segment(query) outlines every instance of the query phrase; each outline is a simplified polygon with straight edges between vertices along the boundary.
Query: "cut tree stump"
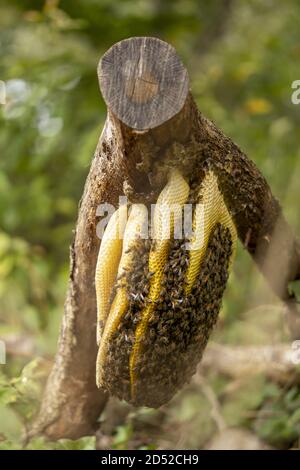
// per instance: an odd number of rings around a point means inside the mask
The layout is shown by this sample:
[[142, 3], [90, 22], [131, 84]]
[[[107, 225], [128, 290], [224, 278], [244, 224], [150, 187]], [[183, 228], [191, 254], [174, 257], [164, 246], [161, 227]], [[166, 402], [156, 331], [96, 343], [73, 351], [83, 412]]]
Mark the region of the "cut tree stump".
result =
[[[219, 178], [220, 186], [229, 210], [235, 222], [240, 240], [252, 257], [278, 296], [289, 305], [295, 305], [293, 295], [289, 293], [288, 283], [300, 278], [300, 247], [282, 213], [279, 203], [273, 196], [269, 186], [253, 162], [227, 137], [215, 125], [199, 112], [189, 90], [188, 74], [176, 52], [170, 45], [156, 38], [140, 37], [121, 41], [108, 50], [100, 62], [98, 72], [101, 91], [107, 106], [108, 113], [103, 132], [100, 138], [86, 183], [80, 206], [74, 241], [71, 250], [71, 265], [69, 285], [56, 359], [45, 389], [40, 412], [30, 432], [30, 436], [41, 433], [52, 439], [65, 438], [76, 438], [93, 433], [97, 426], [97, 420], [105, 405], [107, 397], [95, 384], [96, 340], [96, 303], [94, 281], [95, 266], [100, 242], [96, 234], [97, 208], [100, 203], [110, 203], [116, 207], [119, 195], [130, 194], [133, 200], [153, 199], [164, 183], [165, 176], [159, 172], [159, 165], [164, 161], [175, 162], [187, 175], [192, 174], [196, 167], [209, 160]], [[294, 336], [298, 336], [300, 328], [296, 331], [298, 317], [294, 315], [296, 322], [291, 323], [295, 331]]]

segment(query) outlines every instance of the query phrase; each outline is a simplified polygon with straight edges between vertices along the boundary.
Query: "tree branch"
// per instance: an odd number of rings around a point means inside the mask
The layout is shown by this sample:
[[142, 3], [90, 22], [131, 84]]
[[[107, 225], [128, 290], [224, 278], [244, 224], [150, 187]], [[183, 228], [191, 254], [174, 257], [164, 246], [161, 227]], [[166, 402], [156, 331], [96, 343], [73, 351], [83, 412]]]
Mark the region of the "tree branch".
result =
[[[251, 255], [277, 294], [284, 300], [289, 300], [288, 283], [300, 277], [300, 249], [266, 181], [257, 168], [237, 146], [198, 111], [189, 90], [188, 75], [174, 49], [166, 43], [154, 38], [131, 38], [115, 45], [106, 53], [100, 62], [98, 70], [101, 90], [108, 108], [108, 117], [93, 160], [80, 206], [75, 238], [71, 251], [71, 271], [63, 321], [55, 363], [47, 384], [40, 412], [30, 434], [43, 433], [53, 439], [65, 437], [76, 438], [94, 432], [98, 416], [105, 405], [106, 397], [104, 393], [96, 389], [95, 378], [96, 342], [95, 338], [96, 308], [94, 285], [94, 274], [99, 243], [96, 233], [96, 207], [105, 202], [116, 205], [119, 194], [131, 194], [132, 199], [154, 201], [165, 180], [165, 170], [170, 164], [178, 166], [187, 177], [207, 165], [211, 165], [219, 176], [220, 188], [236, 224], [240, 240]], [[276, 260], [277, 272], [272, 269]]]
[[288, 382], [300, 383], [300, 375], [295, 363], [297, 358], [295, 352], [289, 344], [283, 344], [259, 346], [232, 346], [210, 343], [205, 352], [198, 371], [212, 370], [235, 379], [239, 379], [262, 373], [274, 381], [284, 384]]

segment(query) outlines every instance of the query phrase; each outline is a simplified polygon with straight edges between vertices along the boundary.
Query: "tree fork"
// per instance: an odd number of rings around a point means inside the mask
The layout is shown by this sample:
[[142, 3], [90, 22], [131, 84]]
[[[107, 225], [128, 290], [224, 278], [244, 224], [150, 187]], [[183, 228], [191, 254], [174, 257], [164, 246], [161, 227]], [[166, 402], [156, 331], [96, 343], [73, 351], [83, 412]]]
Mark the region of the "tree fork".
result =
[[255, 165], [243, 152], [210, 121], [199, 112], [189, 90], [189, 81], [187, 72], [173, 47], [157, 38], [133, 38], [119, 42], [106, 52], [99, 64], [98, 71], [101, 92], [107, 105], [108, 113], [103, 132], [99, 140], [80, 204], [74, 242], [71, 249], [71, 266], [69, 284], [57, 353], [52, 371], [48, 379], [39, 414], [28, 436], [41, 433], [52, 439], [75, 438], [93, 433], [97, 425], [97, 420], [106, 403], [107, 396], [95, 386], [96, 338], [96, 303], [94, 283], [94, 275], [100, 240], [96, 235], [97, 209], [100, 203], [109, 203], [117, 206], [119, 196], [130, 191], [132, 197], [141, 200], [155, 194], [163, 184], [164, 174], [160, 170], [161, 164], [168, 161], [179, 165], [188, 176], [205, 162], [209, 161], [218, 175], [222, 192], [237, 228], [239, 238], [277, 294], [284, 301], [292, 305], [294, 299], [288, 288], [289, 282], [300, 279], [300, 247], [282, 213], [279, 203], [273, 196], [268, 184]]

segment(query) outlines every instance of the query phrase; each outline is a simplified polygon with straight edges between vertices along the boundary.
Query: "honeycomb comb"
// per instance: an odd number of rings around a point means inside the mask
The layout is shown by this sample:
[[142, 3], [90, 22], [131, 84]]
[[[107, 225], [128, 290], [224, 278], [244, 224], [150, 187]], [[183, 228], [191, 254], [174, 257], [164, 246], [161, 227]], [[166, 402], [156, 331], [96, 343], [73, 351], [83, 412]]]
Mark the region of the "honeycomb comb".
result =
[[[117, 219], [111, 219], [104, 234], [106, 247], [99, 251], [96, 273], [96, 288], [98, 303], [98, 320], [105, 323], [99, 346], [97, 362], [97, 386], [105, 389], [111, 394], [138, 406], [158, 407], [170, 400], [177, 390], [190, 380], [195, 371], [218, 315], [227, 280], [236, 241], [235, 227], [218, 186], [217, 177], [210, 169], [193, 190], [178, 170], [174, 169], [169, 172], [168, 182], [159, 195], [154, 213], [151, 240], [140, 237], [141, 227], [148, 219], [146, 205], [133, 205], [124, 233], [121, 252], [119, 241], [109, 244], [108, 240], [110, 232]], [[184, 204], [193, 200], [193, 234], [189, 238], [175, 239], [175, 226], [181, 217]], [[110, 252], [110, 257], [103, 255]]]

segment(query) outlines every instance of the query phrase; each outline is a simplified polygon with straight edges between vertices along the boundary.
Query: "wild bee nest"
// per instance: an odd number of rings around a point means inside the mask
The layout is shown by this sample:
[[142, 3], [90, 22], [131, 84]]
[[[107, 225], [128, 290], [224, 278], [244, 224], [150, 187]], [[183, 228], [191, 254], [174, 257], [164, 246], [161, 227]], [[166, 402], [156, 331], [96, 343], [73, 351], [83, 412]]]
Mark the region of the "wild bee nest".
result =
[[[173, 190], [176, 198], [181, 189], [182, 201], [193, 203], [193, 226], [197, 230], [197, 217], [202, 221], [194, 206], [200, 200], [204, 205], [203, 219], [207, 211], [203, 244], [188, 246], [189, 238], [175, 239], [173, 233], [168, 241], [158, 237], [151, 240], [136, 237], [132, 244], [124, 239], [127, 250], [122, 254], [120, 263], [123, 267], [112, 287], [106, 307], [107, 316], [101, 338], [99, 337], [99, 351], [97, 367], [97, 383], [111, 394], [134, 404], [152, 407], [158, 407], [170, 400], [176, 391], [191, 379], [200, 360], [212, 329], [217, 320], [229, 272], [229, 266], [233, 251], [235, 239], [235, 231], [221, 195], [217, 191], [215, 176], [208, 175], [199, 192], [199, 182], [187, 184], [180, 175], [170, 176], [169, 186], [161, 196], [172, 199], [169, 192]], [[160, 229], [158, 217], [154, 221], [157, 235]]]

